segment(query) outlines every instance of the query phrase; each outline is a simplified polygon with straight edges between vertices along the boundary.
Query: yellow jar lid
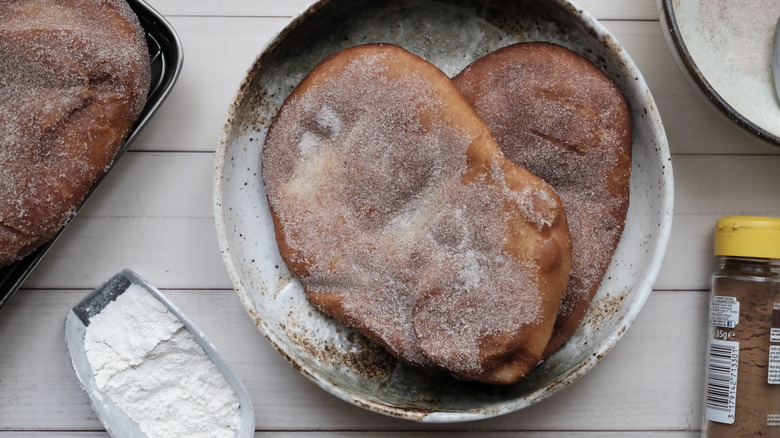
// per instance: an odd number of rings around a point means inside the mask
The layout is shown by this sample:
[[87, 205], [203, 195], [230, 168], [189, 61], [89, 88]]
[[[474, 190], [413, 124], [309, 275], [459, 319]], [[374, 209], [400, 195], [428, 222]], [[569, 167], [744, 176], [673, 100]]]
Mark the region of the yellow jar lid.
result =
[[717, 219], [714, 236], [714, 255], [745, 257], [770, 258], [780, 258], [780, 218], [747, 216], [730, 216]]

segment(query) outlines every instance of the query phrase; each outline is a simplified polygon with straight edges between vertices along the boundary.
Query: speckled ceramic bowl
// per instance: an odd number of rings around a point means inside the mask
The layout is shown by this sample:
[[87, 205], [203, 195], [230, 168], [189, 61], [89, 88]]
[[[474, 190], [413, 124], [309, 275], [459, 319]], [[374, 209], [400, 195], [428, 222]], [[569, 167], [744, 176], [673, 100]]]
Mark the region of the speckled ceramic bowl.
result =
[[[669, 150], [659, 114], [642, 75], [616, 40], [593, 17], [565, 0], [510, 0], [499, 2], [483, 0], [402, 0], [393, 2], [358, 0], [322, 0], [298, 17], [260, 53], [237, 92], [216, 152], [214, 191], [216, 226], [224, 261], [240, 299], [264, 335], [298, 370], [329, 392], [346, 401], [383, 414], [424, 422], [452, 422], [482, 419], [522, 409], [552, 395], [585, 374], [614, 346], [637, 316], [650, 293], [660, 267], [670, 231], [673, 203], [673, 185]], [[447, 376], [427, 374], [402, 364], [357, 333], [314, 310], [306, 300], [299, 282], [290, 278], [276, 246], [261, 175], [261, 150], [269, 123], [288, 93], [316, 63], [327, 55], [347, 47], [368, 42], [393, 42], [433, 62], [452, 76], [475, 59], [499, 47], [527, 39], [558, 42], [591, 59], [619, 84], [632, 107], [634, 130], [633, 166], [630, 207], [624, 234], [605, 279], [582, 326], [575, 336], [560, 350], [519, 383], [501, 388], [459, 381]]]
[[701, 97], [714, 109], [747, 132], [780, 147], [780, 102], [775, 92], [772, 68], [772, 53], [774, 32], [780, 11], [780, 3], [748, 0], [726, 2], [682, 0], [657, 0], [663, 31], [673, 56], [684, 76]]

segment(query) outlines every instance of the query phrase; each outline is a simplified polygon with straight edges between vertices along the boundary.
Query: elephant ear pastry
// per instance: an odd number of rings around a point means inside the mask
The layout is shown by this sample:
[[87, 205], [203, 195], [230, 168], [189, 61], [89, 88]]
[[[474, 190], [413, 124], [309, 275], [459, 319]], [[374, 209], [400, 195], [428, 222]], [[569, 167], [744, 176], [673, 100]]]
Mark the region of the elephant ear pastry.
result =
[[292, 274], [300, 280], [310, 302], [318, 309], [357, 329], [406, 363], [431, 369], [447, 371], [462, 378], [497, 384], [514, 383], [537, 365], [548, 342], [569, 277], [571, 253], [570, 237], [562, 203], [547, 183], [504, 158], [488, 128], [445, 74], [428, 62], [395, 45], [373, 44], [350, 48], [326, 58], [310, 72], [286, 99], [269, 128], [262, 153], [262, 171], [280, 253]]
[[0, 4], [0, 266], [5, 266], [24, 257], [49, 240], [67, 223], [90, 189], [111, 163], [145, 104], [151, 77], [149, 54], [144, 34], [137, 18], [125, 0], [2, 0]]
[[545, 358], [557, 350], [575, 333], [603, 279], [622, 234], [629, 203], [629, 184], [631, 168], [632, 124], [630, 108], [618, 86], [590, 61], [559, 45], [541, 42], [515, 44], [498, 50], [476, 61], [452, 80], [490, 128], [501, 149], [508, 159], [542, 178], [554, 188], [564, 204], [572, 238], [573, 254], [571, 278], [556, 321], [555, 330], [545, 353]]

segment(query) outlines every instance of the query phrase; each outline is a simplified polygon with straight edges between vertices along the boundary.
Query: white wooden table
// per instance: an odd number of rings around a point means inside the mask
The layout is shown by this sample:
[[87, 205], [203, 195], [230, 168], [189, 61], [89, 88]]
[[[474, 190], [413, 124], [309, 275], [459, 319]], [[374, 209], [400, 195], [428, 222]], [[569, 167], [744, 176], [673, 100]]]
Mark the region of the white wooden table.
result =
[[222, 263], [213, 224], [212, 199], [213, 153], [227, 108], [245, 71], [267, 41], [311, 0], [280, 1], [276, 0], [150, 0], [151, 4], [169, 18], [184, 43], [184, 70], [169, 99], [23, 286], [0, 312], [0, 437], [106, 437], [70, 365], [63, 338], [63, 321], [68, 310], [95, 287], [123, 268], [130, 267], [161, 289], [207, 334], [240, 375], [253, 398], [258, 436], [395, 436], [403, 432], [415, 435], [500, 436], [553, 437], [632, 436], [692, 437], [699, 434], [708, 283], [713, 264], [710, 230], [716, 218], [730, 214], [780, 216], [780, 149], [754, 139], [707, 107], [683, 79], [664, 40], [654, 0], [581, 0], [579, 5], [601, 20], [621, 42], [642, 71], [660, 108], [673, 155], [676, 201], [673, 230], [661, 274], [640, 317], [612, 352], [586, 376], [550, 399], [523, 411], [484, 421], [463, 424], [425, 425], [382, 416], [347, 404], [321, 390], [297, 372], [266, 341], [239, 302]]

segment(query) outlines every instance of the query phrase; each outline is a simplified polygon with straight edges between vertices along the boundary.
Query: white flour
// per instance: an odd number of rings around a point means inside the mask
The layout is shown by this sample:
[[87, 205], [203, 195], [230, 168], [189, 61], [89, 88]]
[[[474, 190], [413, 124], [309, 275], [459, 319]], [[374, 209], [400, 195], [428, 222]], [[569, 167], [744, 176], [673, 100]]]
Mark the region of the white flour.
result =
[[85, 346], [87, 357], [95, 375], [97, 387], [111, 398], [115, 404], [140, 425], [141, 430], [150, 438], [185, 437], [206, 437], [210, 438], [235, 437], [240, 425], [239, 403], [236, 395], [224, 377], [181, 323], [162, 303], [140, 286], [132, 284], [128, 289], [91, 319], [86, 331]]

